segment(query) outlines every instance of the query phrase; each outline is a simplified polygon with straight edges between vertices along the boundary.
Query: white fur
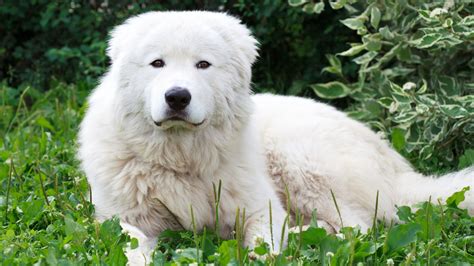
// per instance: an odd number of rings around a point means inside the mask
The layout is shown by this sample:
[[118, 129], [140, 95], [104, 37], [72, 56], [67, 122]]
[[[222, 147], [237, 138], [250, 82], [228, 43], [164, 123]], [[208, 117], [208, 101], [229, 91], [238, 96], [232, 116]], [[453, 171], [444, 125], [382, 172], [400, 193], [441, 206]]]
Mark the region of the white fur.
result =
[[[395, 219], [395, 204], [410, 204], [430, 197], [444, 197], [468, 184], [474, 189], [473, 169], [439, 179], [425, 178], [414, 172], [407, 162], [367, 127], [329, 106], [306, 99], [269, 95], [250, 96], [251, 66], [256, 57], [256, 41], [237, 19], [222, 13], [197, 12], [151, 12], [129, 19], [113, 31], [108, 50], [113, 65], [89, 98], [89, 108], [82, 124], [79, 136], [79, 157], [92, 189], [92, 197], [98, 219], [106, 219], [118, 214], [126, 231], [139, 239], [140, 247], [127, 253], [131, 263], [139, 264], [148, 261], [156, 237], [163, 229], [192, 229], [191, 207], [197, 228], [214, 227], [215, 218], [213, 185], [223, 182], [219, 208], [220, 235], [231, 237], [237, 208], [246, 212], [245, 245], [252, 246], [254, 237], [261, 236], [269, 243], [273, 231], [275, 247], [278, 251], [285, 213], [283, 206], [286, 201], [285, 186], [290, 193], [292, 212], [298, 209], [308, 221], [312, 210], [316, 208], [323, 223], [337, 230], [341, 225], [330, 194], [332, 189], [340, 207], [344, 225], [359, 225], [364, 229], [368, 228], [374, 212], [376, 191], [380, 191], [379, 218]], [[164, 92], [175, 86], [186, 87], [192, 95], [191, 103], [185, 110], [187, 115], [185, 121], [166, 121], [168, 107], [164, 99]], [[204, 59], [212, 64], [208, 69], [197, 69], [194, 64]], [[164, 59], [164, 68], [154, 68], [149, 64], [156, 59]], [[473, 212], [474, 198], [471, 191], [465, 204]], [[273, 228], [269, 224], [269, 200], [272, 204]], [[154, 125], [158, 121], [165, 121], [161, 126]]]
[[283, 195], [285, 187], [280, 184], [286, 184], [292, 198], [292, 208], [301, 210], [307, 218], [313, 209], [317, 209], [319, 218], [333, 226], [337, 231], [341, 225], [330, 191], [334, 192], [341, 214], [344, 226], [359, 225], [364, 231], [370, 227], [375, 213], [375, 203], [377, 191], [379, 191], [378, 219], [397, 220], [395, 205], [409, 205], [428, 200], [431, 196], [434, 204], [439, 197], [444, 200], [454, 192], [470, 185], [471, 190], [466, 193], [467, 197], [462, 206], [467, 207], [470, 212], [474, 213], [474, 168], [469, 169], [439, 178], [425, 177], [415, 172], [408, 162], [397, 153], [376, 134], [361, 123], [349, 118], [343, 113], [327, 105], [303, 98], [268, 95], [254, 95], [253, 100], [258, 104], [253, 118], [258, 121], [260, 135], [266, 155], [268, 172], [276, 183], [280, 185], [276, 191]]

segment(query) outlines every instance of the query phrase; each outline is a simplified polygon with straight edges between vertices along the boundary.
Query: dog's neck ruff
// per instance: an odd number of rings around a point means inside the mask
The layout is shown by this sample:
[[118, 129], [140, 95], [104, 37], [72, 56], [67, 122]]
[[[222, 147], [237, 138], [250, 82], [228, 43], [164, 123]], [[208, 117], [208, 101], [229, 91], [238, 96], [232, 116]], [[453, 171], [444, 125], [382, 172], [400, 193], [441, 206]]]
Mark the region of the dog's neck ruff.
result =
[[205, 128], [194, 130], [176, 129], [178, 130], [160, 130], [153, 125], [149, 125], [142, 120], [143, 116], [138, 114], [134, 116], [128, 115], [121, 121], [120, 132], [120, 137], [124, 146], [137, 159], [141, 161], [163, 169], [181, 174], [205, 178], [205, 177], [213, 174], [218, 169], [220, 164], [234, 152], [238, 152], [234, 143], [240, 139], [242, 129], [248, 121], [249, 117], [236, 117], [234, 121], [225, 121], [217, 125], [209, 124]]

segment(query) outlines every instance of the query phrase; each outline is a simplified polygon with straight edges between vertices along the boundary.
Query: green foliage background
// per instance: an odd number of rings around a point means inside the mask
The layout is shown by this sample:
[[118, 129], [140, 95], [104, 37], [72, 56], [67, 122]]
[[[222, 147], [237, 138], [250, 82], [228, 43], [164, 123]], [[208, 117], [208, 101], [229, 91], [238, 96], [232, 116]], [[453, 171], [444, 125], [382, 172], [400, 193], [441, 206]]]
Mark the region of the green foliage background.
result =
[[[7, 1], [0, 2], [0, 218], [0, 265], [59, 265], [82, 264], [123, 265], [126, 260], [122, 249], [135, 243], [122, 233], [116, 218], [100, 225], [93, 217], [93, 207], [87, 200], [89, 188], [75, 158], [75, 142], [77, 127], [85, 111], [85, 98], [109, 64], [105, 51], [108, 31], [128, 17], [148, 10], [191, 9], [223, 10], [240, 17], [250, 27], [261, 44], [260, 58], [254, 68], [254, 90], [305, 96], [325, 101], [347, 111], [350, 115], [371, 125], [420, 170], [431, 173], [451, 171], [474, 165], [474, 15], [474, 4], [469, 1], [373, 0], [362, 1], [346, 0], [316, 1], [308, 0], [272, 1], [226, 0], [216, 1], [197, 0], [173, 1], [93, 1]], [[464, 199], [464, 191], [455, 194], [445, 203], [422, 203], [416, 211], [404, 206], [398, 212], [402, 225], [375, 223], [369, 234], [362, 234], [355, 228], [344, 228], [339, 236], [329, 235], [313, 221], [309, 230], [301, 234], [290, 234], [288, 248], [281, 255], [273, 255], [269, 246], [262, 243], [252, 253], [240, 246], [239, 238], [223, 241], [211, 232], [166, 232], [160, 240], [154, 258], [154, 264], [203, 262], [223, 264], [251, 263], [256, 265], [315, 264], [335, 265], [363, 263], [368, 264], [474, 264], [474, 219], [456, 206]]]
[[[202, 10], [225, 11], [241, 18], [251, 28], [260, 43], [260, 59], [254, 69], [256, 88], [269, 90], [281, 93], [292, 93], [299, 92], [305, 84], [321, 78], [321, 72], [313, 69], [321, 69], [325, 63], [323, 55], [343, 48], [345, 43], [355, 37], [349, 30], [336, 21], [344, 15], [336, 12], [328, 12], [319, 17], [289, 7], [285, 1], [251, 1], [247, 0], [181, 1], [48, 1], [44, 0], [26, 1], [7, 1], [3, 1], [0, 11], [2, 22], [0, 29], [1, 36], [0, 43], [0, 80], [7, 80], [8, 84], [17, 86], [25, 82], [36, 85], [43, 90], [48, 90], [51, 86], [51, 80], [57, 80], [69, 83], [86, 83], [89, 87], [95, 84], [98, 77], [104, 73], [109, 62], [105, 54], [107, 35], [110, 30], [130, 16], [152, 10]], [[316, 68], [307, 68], [311, 65]]]

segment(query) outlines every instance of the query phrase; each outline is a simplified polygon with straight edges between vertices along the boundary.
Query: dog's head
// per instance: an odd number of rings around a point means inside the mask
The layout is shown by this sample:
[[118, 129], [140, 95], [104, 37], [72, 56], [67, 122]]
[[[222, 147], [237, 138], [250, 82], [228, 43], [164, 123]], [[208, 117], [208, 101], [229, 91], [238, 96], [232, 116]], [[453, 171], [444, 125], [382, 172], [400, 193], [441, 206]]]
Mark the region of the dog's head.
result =
[[218, 123], [225, 119], [232, 119], [245, 109], [241, 104], [248, 104], [245, 98], [249, 98], [251, 74], [251, 66], [257, 55], [256, 41], [238, 19], [223, 13], [192, 11], [188, 12], [150, 12], [131, 18], [113, 30], [108, 49], [108, 54], [112, 61], [111, 75], [115, 76], [118, 81], [118, 95], [125, 112], [143, 115], [150, 125], [160, 130], [166, 130], [170, 128], [195, 129]]

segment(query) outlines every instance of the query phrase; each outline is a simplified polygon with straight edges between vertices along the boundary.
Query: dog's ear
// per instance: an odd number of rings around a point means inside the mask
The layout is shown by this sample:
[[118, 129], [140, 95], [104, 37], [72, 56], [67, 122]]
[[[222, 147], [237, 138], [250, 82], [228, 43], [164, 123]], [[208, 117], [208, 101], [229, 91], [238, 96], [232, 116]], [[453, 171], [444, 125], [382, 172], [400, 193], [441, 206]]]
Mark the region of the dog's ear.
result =
[[110, 34], [110, 38], [108, 42], [108, 46], [106, 51], [108, 56], [112, 62], [113, 64], [117, 59], [120, 51], [120, 47], [122, 43], [126, 42], [126, 38], [124, 38], [125, 33], [127, 30], [127, 24], [121, 24], [123, 25], [116, 26], [112, 31]]
[[243, 24], [240, 19], [231, 15], [224, 13], [213, 13], [218, 17], [215, 22], [214, 26], [216, 30], [220, 32], [224, 39], [234, 46], [235, 49], [243, 53], [250, 65], [254, 63], [258, 55], [258, 41], [254, 37], [248, 27]]
[[240, 23], [239, 22], [239, 27], [242, 29], [238, 29], [237, 36], [242, 36], [242, 38], [235, 38], [236, 43], [239, 49], [241, 49], [252, 65], [255, 61], [258, 55], [258, 42], [254, 37], [249, 29], [244, 25]]
[[[149, 29], [149, 25], [157, 12], [148, 12], [137, 16], [132, 17], [128, 19], [122, 24], [116, 27], [111, 31], [107, 49], [107, 56], [111, 59], [112, 63], [116, 62], [117, 60], [123, 52], [131, 49], [130, 47], [135, 41], [136, 43], [138, 37], [143, 34], [143, 32]], [[142, 26], [137, 26], [137, 24], [142, 24]]]
[[122, 24], [118, 26], [117, 26], [111, 31], [107, 49], [106, 52], [112, 63], [116, 62], [119, 56], [120, 52], [124, 47], [128, 41], [127, 38], [129, 38], [127, 33], [129, 31], [130, 25], [130, 21], [134, 19], [132, 18], [131, 18], [127, 20]]

